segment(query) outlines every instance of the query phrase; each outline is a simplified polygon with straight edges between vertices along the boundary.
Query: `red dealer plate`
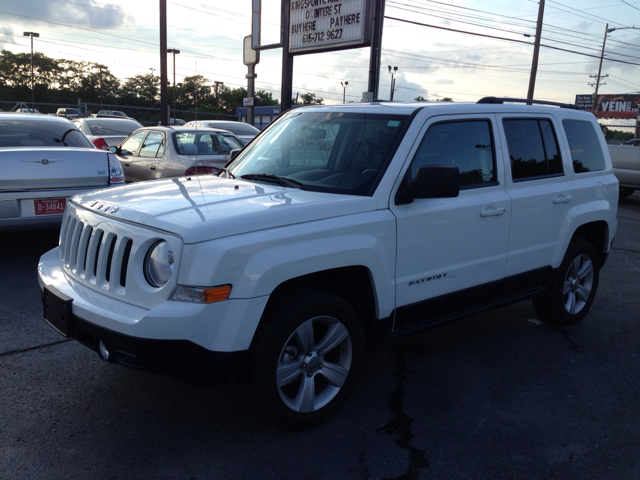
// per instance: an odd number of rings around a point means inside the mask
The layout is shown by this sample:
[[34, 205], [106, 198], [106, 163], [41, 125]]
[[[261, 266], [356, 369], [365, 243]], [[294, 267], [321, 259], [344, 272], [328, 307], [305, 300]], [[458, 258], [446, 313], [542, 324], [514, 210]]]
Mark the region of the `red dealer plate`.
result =
[[41, 215], [62, 214], [64, 211], [66, 203], [66, 199], [62, 198], [63, 199], [38, 199], [34, 200], [34, 205], [35, 215]]

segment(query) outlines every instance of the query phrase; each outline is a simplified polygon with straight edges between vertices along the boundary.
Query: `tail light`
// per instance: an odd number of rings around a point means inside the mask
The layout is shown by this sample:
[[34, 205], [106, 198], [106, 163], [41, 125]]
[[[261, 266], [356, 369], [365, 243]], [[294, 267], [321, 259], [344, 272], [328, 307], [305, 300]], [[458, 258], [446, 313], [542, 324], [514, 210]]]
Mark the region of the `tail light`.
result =
[[125, 180], [122, 166], [121, 166], [120, 162], [114, 154], [110, 153], [108, 155], [109, 168], [110, 184], [120, 184], [125, 183]]
[[96, 148], [104, 150], [108, 150], [109, 147], [103, 138], [100, 137], [93, 140], [92, 139], [92, 143], [96, 146]]
[[185, 171], [185, 176], [198, 175], [214, 174], [219, 173], [220, 169], [216, 167], [206, 166], [193, 166]]

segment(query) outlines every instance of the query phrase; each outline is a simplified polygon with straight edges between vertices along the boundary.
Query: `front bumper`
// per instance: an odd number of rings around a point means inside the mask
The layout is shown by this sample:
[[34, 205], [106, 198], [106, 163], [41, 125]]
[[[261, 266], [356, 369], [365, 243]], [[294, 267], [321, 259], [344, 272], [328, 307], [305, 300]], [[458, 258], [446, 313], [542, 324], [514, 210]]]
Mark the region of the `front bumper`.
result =
[[97, 352], [101, 340], [110, 352], [109, 360], [130, 367], [177, 376], [217, 383], [227, 381], [238, 373], [268, 298], [237, 299], [205, 305], [171, 301], [166, 301], [149, 310], [142, 308], [105, 296], [67, 278], [59, 262], [58, 248], [42, 255], [38, 268], [38, 278], [41, 294], [47, 289], [71, 300], [68, 327], [64, 333]]

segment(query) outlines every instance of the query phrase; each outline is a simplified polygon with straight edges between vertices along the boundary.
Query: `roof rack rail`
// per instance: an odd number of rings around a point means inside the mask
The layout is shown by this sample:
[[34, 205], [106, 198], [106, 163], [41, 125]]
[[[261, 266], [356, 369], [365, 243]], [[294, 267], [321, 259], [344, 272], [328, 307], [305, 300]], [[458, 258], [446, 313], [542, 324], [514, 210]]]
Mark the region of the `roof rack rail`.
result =
[[506, 102], [545, 105], [557, 106], [561, 108], [576, 109], [579, 108], [575, 105], [557, 102], [546, 101], [542, 100], [524, 99], [513, 98], [505, 97], [484, 97], [477, 101], [478, 104], [502, 104]]

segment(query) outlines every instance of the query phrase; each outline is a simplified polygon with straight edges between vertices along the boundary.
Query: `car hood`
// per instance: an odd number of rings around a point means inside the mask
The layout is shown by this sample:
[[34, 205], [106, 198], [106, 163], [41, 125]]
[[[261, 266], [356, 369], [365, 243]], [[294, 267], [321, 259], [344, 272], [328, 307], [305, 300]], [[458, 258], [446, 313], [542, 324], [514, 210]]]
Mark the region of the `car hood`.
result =
[[156, 180], [82, 194], [73, 198], [73, 203], [106, 216], [152, 227], [180, 235], [186, 243], [195, 243], [245, 233], [374, 210], [376, 205], [374, 198], [307, 191], [262, 183], [254, 183], [242, 180], [231, 180], [207, 175]]

